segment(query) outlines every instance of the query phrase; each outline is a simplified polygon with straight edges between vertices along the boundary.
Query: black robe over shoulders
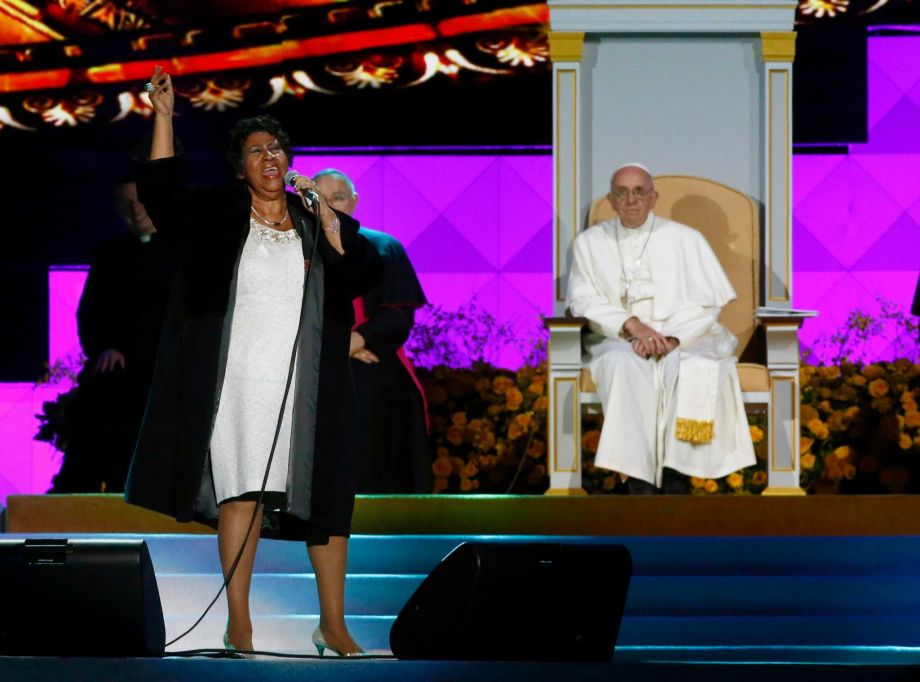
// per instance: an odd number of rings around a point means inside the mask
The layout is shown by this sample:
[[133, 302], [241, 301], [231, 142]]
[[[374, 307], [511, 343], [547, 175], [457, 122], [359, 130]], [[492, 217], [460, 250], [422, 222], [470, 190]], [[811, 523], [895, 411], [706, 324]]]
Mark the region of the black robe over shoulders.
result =
[[[249, 229], [251, 199], [247, 187], [192, 191], [185, 188], [181, 155], [139, 164], [137, 176], [139, 198], [179, 258], [173, 290], [159, 346], [156, 370], [126, 487], [126, 501], [175, 517], [178, 521], [216, 522], [217, 506], [209, 464], [209, 445], [227, 358], [238, 264]], [[264, 515], [262, 536], [322, 542], [329, 535], [348, 535], [357, 481], [357, 466], [349, 417], [355, 405], [354, 388], [348, 357], [350, 332], [354, 319], [351, 301], [379, 280], [382, 265], [376, 250], [358, 232], [358, 223], [340, 212], [343, 255], [333, 249], [296, 196], [288, 194], [288, 205], [296, 228], [301, 233], [307, 275], [297, 362], [297, 384], [291, 391], [295, 413], [285, 506]]]

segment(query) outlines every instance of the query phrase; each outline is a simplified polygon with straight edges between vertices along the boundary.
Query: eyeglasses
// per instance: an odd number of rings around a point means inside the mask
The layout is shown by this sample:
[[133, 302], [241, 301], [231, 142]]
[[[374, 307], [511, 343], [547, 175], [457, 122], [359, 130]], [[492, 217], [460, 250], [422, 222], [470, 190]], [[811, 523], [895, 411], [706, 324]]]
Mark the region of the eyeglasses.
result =
[[283, 145], [274, 140], [265, 147], [257, 146], [251, 147], [247, 152], [250, 157], [253, 158], [267, 154], [270, 158], [274, 158], [284, 153]]
[[632, 189], [620, 187], [612, 191], [612, 195], [615, 201], [623, 201], [629, 198], [635, 198], [641, 200], [653, 194], [654, 190], [640, 187], [632, 188]]

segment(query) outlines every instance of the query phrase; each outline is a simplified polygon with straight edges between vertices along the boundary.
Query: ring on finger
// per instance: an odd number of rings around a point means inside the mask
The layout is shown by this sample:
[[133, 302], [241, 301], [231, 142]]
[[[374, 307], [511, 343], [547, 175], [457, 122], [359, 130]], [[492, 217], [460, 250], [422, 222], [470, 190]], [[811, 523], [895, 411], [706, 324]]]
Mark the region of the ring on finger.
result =
[[146, 82], [143, 87], [145, 91], [149, 93], [153, 93], [156, 89], [156, 88], [152, 82]]

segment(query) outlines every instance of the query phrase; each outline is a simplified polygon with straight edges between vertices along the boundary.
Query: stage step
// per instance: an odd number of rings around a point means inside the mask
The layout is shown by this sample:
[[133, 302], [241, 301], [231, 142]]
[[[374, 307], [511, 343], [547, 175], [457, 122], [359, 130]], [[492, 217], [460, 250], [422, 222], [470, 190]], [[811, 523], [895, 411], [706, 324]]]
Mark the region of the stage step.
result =
[[[389, 630], [400, 609], [424, 578], [454, 546], [466, 540], [606, 543], [625, 544], [633, 556], [634, 572], [618, 642], [624, 653], [660, 648], [801, 646], [914, 646], [920, 638], [920, 537], [761, 538], [614, 538], [506, 536], [393, 536], [353, 536], [350, 547], [347, 587], [347, 611], [352, 632], [370, 651], [387, 652]], [[281, 651], [313, 652], [309, 637], [319, 618], [315, 582], [303, 543], [262, 540], [260, 544], [251, 595], [256, 647]], [[148, 544], [156, 572], [169, 640], [191, 625], [220, 588], [221, 579], [214, 535], [67, 535], [73, 538], [143, 538]], [[198, 628], [170, 649], [213, 648], [219, 644], [227, 615], [223, 596]], [[577, 577], [596, 585], [598, 593], [607, 588], [603, 574]], [[546, 585], [547, 590], [565, 589], [557, 585]], [[31, 534], [27, 537], [61, 537]]]

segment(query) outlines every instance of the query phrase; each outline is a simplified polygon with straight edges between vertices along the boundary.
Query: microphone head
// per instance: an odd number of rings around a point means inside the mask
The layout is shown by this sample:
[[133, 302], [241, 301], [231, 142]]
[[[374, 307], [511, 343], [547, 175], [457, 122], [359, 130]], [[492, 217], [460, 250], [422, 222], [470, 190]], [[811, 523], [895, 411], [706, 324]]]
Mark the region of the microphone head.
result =
[[285, 183], [290, 186], [294, 186], [295, 180], [299, 175], [295, 170], [290, 170], [284, 174], [284, 179]]

